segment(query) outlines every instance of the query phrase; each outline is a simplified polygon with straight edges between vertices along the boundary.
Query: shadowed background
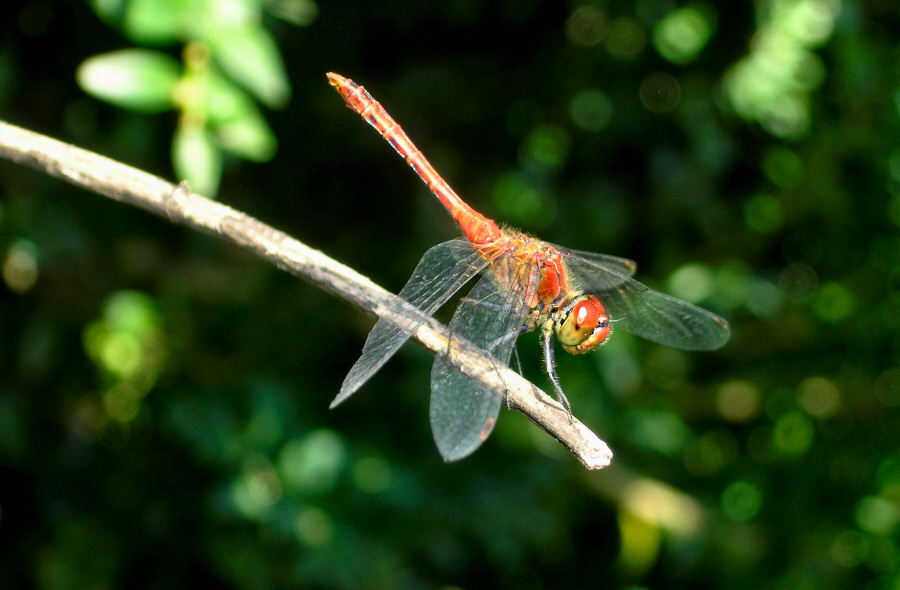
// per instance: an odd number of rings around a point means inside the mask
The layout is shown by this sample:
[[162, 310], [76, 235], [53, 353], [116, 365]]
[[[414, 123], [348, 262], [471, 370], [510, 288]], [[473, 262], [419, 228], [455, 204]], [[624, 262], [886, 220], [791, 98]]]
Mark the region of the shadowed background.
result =
[[[169, 178], [191, 177], [193, 187], [291, 234], [397, 292], [428, 247], [458, 234], [452, 220], [403, 162], [326, 84], [327, 70], [352, 77], [381, 101], [462, 197], [488, 216], [556, 243], [635, 259], [640, 281], [726, 316], [735, 333], [721, 351], [688, 354], [616, 332], [604, 348], [583, 358], [558, 354], [558, 372], [577, 416], [613, 446], [614, 466], [592, 474], [525, 418], [505, 411], [491, 439], [474, 456], [454, 465], [440, 462], [426, 421], [431, 356], [409, 344], [353, 398], [332, 412], [327, 409], [374, 319], [224, 243], [4, 161], [0, 173], [0, 586], [15, 588], [329, 587], [900, 588], [900, 341], [900, 141], [897, 37], [900, 8], [883, 1], [816, 0], [733, 2], [378, 2], [99, 0], [91, 3], [12, 2], [0, 7], [0, 118]], [[518, 340], [526, 377], [546, 387], [535, 333]]]

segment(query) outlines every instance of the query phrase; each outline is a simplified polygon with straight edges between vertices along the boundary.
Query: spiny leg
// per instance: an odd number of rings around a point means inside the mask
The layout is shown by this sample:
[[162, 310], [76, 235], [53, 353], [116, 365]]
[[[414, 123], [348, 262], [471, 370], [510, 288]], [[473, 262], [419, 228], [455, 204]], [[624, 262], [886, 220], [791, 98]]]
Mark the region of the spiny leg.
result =
[[570, 404], [561, 387], [558, 375], [556, 374], [554, 356], [552, 336], [553, 336], [553, 324], [551, 320], [544, 323], [542, 330], [543, 334], [542, 344], [544, 355], [544, 359], [546, 372], [554, 388], [560, 402], [564, 407], [568, 413], [570, 422], [572, 421], [572, 413]]
[[[521, 361], [515, 343], [513, 345], [513, 354], [515, 358], [518, 373], [524, 378]], [[506, 396], [507, 409], [512, 409], [509, 396]]]

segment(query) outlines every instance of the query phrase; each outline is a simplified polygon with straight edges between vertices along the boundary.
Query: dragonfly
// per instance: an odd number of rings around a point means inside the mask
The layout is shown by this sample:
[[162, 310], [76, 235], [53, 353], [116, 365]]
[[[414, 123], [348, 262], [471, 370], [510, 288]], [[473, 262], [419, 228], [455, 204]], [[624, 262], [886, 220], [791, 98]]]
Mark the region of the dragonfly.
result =
[[[706, 310], [650, 288], [632, 278], [638, 265], [630, 260], [609, 255], [567, 249], [499, 225], [467, 204], [446, 182], [387, 111], [364, 87], [337, 73], [327, 73], [328, 80], [348, 106], [377, 131], [411, 167], [457, 223], [466, 238], [447, 241], [428, 249], [398, 296], [402, 300], [382, 314], [366, 339], [361, 355], [347, 375], [331, 407], [341, 404], [367, 382], [402, 346], [420, 326], [470, 280], [480, 275], [473, 288], [460, 302], [450, 320], [448, 350], [454, 337], [465, 339], [487, 352], [496, 365], [509, 366], [517, 337], [529, 331], [540, 328], [545, 370], [559, 400], [571, 418], [571, 409], [555, 369], [553, 336], [567, 353], [584, 354], [608, 342], [614, 326], [660, 344], [687, 350], [711, 350], [725, 345], [731, 333], [727, 321]], [[437, 449], [446, 462], [461, 459], [475, 451], [489, 436], [497, 422], [505, 396], [454, 366], [448, 354], [437, 354], [431, 372], [430, 424]], [[412, 305], [419, 313], [405, 313], [403, 301]]]

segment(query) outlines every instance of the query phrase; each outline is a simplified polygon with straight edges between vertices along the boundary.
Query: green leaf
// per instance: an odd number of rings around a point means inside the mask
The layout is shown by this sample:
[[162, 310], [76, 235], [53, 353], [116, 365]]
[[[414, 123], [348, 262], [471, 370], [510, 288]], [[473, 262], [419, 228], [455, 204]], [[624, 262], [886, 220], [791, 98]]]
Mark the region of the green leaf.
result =
[[77, 82], [84, 91], [97, 98], [123, 108], [144, 112], [160, 112], [170, 109], [173, 104], [172, 96], [174, 88], [180, 77], [181, 66], [175, 59], [165, 54], [150, 50], [128, 49], [91, 57], [81, 64], [76, 73]]
[[219, 74], [213, 68], [207, 72], [205, 102], [205, 114], [209, 121], [215, 125], [227, 123], [244, 117], [251, 112], [256, 112], [255, 102], [249, 94], [230, 80]]
[[284, 106], [290, 97], [290, 88], [282, 59], [274, 41], [267, 31], [256, 24], [248, 24], [243, 26], [216, 31], [208, 40], [214, 58], [223, 70], [240, 83], [267, 105], [274, 108]]
[[174, 134], [172, 150], [173, 164], [177, 178], [188, 181], [192, 190], [210, 197], [214, 196], [218, 188], [222, 172], [222, 155], [212, 135], [206, 128], [198, 126], [179, 125]]
[[254, 161], [268, 161], [274, 155], [277, 145], [275, 136], [251, 97], [244, 91], [229, 80], [210, 71], [208, 79], [205, 110], [205, 114], [210, 124], [216, 131], [220, 145], [225, 149], [242, 158]]
[[137, 42], [152, 44], [165, 44], [177, 41], [182, 28], [182, 23], [189, 19], [195, 2], [191, 0], [131, 0], [127, 6], [123, 26], [126, 35]]
[[251, 113], [222, 125], [217, 128], [217, 132], [221, 146], [231, 152], [245, 159], [260, 162], [269, 160], [274, 156], [277, 146], [277, 141], [274, 134], [263, 117], [258, 112]]

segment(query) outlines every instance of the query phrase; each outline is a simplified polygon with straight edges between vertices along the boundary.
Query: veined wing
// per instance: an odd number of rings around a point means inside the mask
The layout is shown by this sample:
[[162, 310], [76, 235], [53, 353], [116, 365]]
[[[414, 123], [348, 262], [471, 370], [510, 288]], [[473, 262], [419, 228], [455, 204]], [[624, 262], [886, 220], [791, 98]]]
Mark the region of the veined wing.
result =
[[411, 314], [398, 303], [390, 308], [380, 317], [367, 337], [361, 356], [350, 370], [343, 383], [340, 391], [329, 407], [335, 407], [354, 393], [386, 363], [417, 329], [430, 316], [467, 282], [490, 263], [480, 256], [467, 240], [457, 239], [441, 243], [429, 249], [420, 261], [409, 280], [398, 296], [419, 310], [421, 314]]
[[689, 350], [707, 350], [719, 348], [726, 343], [730, 335], [730, 327], [724, 319], [704, 309], [651, 289], [626, 275], [606, 265], [581, 257], [574, 256], [565, 258], [568, 268], [573, 273], [580, 288], [598, 297], [612, 320], [614, 329], [621, 328], [641, 337], [672, 347]]
[[[488, 438], [496, 423], [505, 394], [463, 372], [444, 355], [438, 355], [432, 368], [430, 418], [433, 436], [441, 456], [447, 461], [459, 460], [472, 453]], [[483, 276], [472, 290], [460, 303], [450, 323], [451, 343], [454, 335], [459, 335], [490, 354], [497, 366], [508, 366], [516, 339], [525, 323], [528, 311], [521, 298], [518, 288], [537, 287], [523, 284], [501, 286], [491, 271]], [[515, 282], [532, 281], [534, 275], [526, 264], [518, 264], [508, 256], [494, 264], [517, 264], [518, 269], [514, 270]]]
[[637, 263], [632, 260], [620, 257], [610, 255], [571, 249], [553, 244], [551, 244], [567, 257], [578, 257], [595, 264], [625, 276], [633, 276], [637, 268]]

